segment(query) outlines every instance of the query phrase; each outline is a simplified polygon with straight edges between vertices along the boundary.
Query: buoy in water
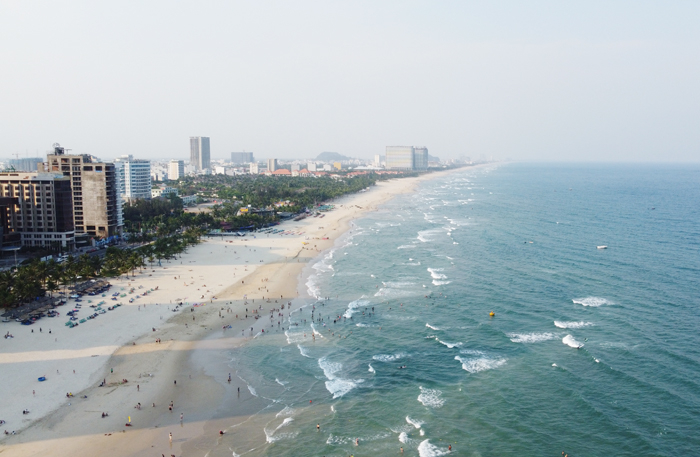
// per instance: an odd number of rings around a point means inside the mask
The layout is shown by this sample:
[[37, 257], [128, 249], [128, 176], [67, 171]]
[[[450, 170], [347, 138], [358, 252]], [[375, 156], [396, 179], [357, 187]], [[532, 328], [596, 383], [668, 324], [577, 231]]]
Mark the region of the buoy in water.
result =
[[495, 315], [495, 314], [493, 311], [489, 313], [490, 318], [491, 317], [494, 317]]

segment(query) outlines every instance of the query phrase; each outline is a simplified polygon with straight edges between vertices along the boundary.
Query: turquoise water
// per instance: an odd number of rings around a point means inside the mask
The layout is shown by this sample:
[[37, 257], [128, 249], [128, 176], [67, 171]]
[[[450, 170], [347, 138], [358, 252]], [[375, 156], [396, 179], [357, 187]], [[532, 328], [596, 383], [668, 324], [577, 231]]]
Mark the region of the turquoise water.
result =
[[[401, 196], [360, 220], [332, 251], [309, 268], [304, 289], [319, 299], [297, 300], [285, 324], [292, 329], [257, 338], [232, 355], [231, 365], [262, 402], [255, 433], [243, 433], [234, 420], [229, 435], [233, 454], [295, 456], [396, 455], [403, 446], [405, 455], [436, 456], [447, 454], [471, 456], [560, 455], [693, 455], [700, 447], [700, 301], [700, 166], [548, 165], [510, 164], [466, 171], [423, 183], [415, 194]], [[314, 307], [315, 328], [320, 334], [312, 341], [311, 312]]]

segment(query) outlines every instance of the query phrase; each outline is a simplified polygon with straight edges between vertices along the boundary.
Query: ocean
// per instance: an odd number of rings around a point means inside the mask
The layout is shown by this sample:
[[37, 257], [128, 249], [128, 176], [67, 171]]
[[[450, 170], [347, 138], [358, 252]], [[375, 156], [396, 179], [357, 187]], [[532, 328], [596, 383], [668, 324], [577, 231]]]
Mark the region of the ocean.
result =
[[225, 439], [234, 456], [363, 456], [400, 455], [428, 457], [444, 455], [477, 456], [530, 455], [610, 456], [615, 455], [656, 456], [695, 455], [700, 444], [700, 165], [565, 165], [512, 163], [469, 169], [423, 182], [413, 194], [401, 195], [354, 222], [352, 230], [306, 269], [300, 297], [284, 313], [284, 330], [254, 339], [230, 355], [230, 367], [261, 403], [258, 413], [242, 422], [233, 411]]

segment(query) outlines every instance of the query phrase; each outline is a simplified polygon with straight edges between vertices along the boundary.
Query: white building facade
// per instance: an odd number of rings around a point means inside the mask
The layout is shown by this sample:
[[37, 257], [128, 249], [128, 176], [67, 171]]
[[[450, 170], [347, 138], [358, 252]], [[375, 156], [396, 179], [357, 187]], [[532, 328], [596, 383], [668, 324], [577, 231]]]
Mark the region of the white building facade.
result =
[[185, 175], [185, 168], [184, 161], [180, 160], [172, 160], [169, 162], [168, 173], [168, 180], [177, 180], [183, 178]]
[[118, 192], [121, 196], [123, 201], [130, 201], [136, 199], [151, 199], [151, 168], [150, 161], [146, 160], [134, 159], [132, 155], [124, 155], [114, 160], [115, 169], [118, 182]]

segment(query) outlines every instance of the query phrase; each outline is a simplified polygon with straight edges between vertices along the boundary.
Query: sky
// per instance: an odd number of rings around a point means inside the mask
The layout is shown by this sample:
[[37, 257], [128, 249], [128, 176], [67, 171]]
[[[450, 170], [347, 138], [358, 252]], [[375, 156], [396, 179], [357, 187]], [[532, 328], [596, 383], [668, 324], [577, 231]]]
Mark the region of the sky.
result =
[[107, 160], [125, 154], [152, 159], [189, 158], [189, 136], [210, 136], [212, 158], [225, 158], [235, 151], [252, 151], [257, 158], [311, 158], [326, 150], [369, 160], [389, 145], [425, 146], [440, 159], [467, 157], [530, 161], [699, 162], [700, 153], [700, 1], [526, 1], [264, 1], [124, 1], [113, 2], [1, 0], [0, 5], [0, 158], [43, 156], [55, 141], [77, 153], [88, 153]]

